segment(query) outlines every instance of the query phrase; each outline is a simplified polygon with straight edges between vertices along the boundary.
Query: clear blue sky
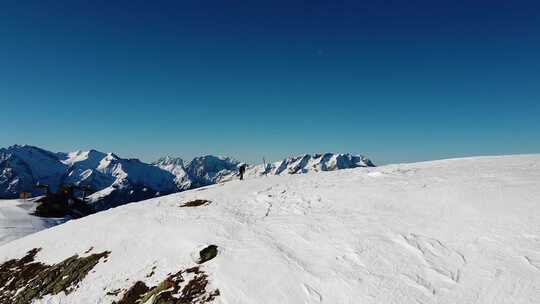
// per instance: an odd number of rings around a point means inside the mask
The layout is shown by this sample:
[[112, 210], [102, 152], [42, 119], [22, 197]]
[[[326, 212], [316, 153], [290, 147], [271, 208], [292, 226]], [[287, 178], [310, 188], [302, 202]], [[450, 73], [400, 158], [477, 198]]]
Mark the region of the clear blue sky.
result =
[[168, 154], [188, 158], [202, 154], [222, 154], [257, 163], [263, 156], [273, 160], [290, 154], [327, 151], [365, 153], [377, 163], [402, 162], [459, 156], [540, 152], [540, 4], [536, 1], [413, 1], [39, 1], [15, 1], [0, 2], [0, 146], [26, 143], [57, 151], [95, 148], [149, 161]]

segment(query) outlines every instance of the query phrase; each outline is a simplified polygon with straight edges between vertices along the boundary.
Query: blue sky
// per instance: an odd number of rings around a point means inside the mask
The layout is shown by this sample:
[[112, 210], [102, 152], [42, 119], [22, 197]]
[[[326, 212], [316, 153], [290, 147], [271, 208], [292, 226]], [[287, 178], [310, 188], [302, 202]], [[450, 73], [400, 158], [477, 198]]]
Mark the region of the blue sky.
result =
[[176, 155], [188, 158], [202, 154], [222, 154], [257, 163], [264, 157], [274, 160], [292, 154], [329, 151], [367, 154], [377, 163], [406, 162], [459, 156], [540, 152], [540, 5], [532, 1], [458, 1], [1, 1], [0, 9], [0, 146], [26, 143], [57, 151], [95, 148], [149, 161], [164, 155]]

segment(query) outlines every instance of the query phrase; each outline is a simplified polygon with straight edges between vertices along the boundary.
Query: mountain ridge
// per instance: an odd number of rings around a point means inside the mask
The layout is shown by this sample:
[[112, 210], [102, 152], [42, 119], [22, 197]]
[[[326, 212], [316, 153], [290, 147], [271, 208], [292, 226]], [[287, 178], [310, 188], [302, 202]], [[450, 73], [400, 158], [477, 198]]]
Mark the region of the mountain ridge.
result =
[[[210, 155], [197, 156], [188, 162], [179, 157], [165, 156], [149, 164], [135, 158], [122, 158], [112, 152], [106, 153], [92, 149], [87, 151], [79, 150], [71, 152], [51, 152], [41, 148], [29, 145], [15, 145], [0, 149], [0, 198], [17, 198], [21, 192], [28, 192], [35, 196], [43, 193], [35, 188], [36, 184], [47, 185], [52, 193], [57, 191], [61, 185], [69, 185], [84, 186], [94, 190], [94, 193], [88, 196], [88, 200], [98, 211], [126, 203], [224, 182], [237, 178], [239, 161], [231, 157]], [[295, 174], [316, 171], [329, 171], [350, 168], [375, 166], [368, 158], [360, 155], [326, 153], [322, 154], [306, 154], [263, 165], [247, 165], [245, 177], [250, 178], [266, 175]]]

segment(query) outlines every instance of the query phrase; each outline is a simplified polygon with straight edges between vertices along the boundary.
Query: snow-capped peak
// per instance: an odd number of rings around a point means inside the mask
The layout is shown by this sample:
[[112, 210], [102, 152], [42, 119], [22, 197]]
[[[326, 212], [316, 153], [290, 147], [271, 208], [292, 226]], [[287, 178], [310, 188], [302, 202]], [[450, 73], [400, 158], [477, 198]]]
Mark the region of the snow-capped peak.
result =
[[[67, 165], [71, 166], [77, 164], [89, 167], [96, 167], [101, 160], [107, 156], [107, 154], [96, 150], [92, 150], [86, 151], [78, 150], [73, 152], [65, 153], [57, 153], [60, 157], [61, 162]], [[84, 161], [87, 164], [83, 164]]]
[[360, 167], [374, 167], [374, 165], [367, 157], [360, 155], [344, 154], [324, 153], [320, 153], [316, 154], [305, 154], [294, 157], [289, 157], [277, 162], [254, 166], [248, 167], [246, 174], [249, 177], [254, 177], [262, 175], [272, 175], [293, 174], [324, 171], [330, 171], [342, 169], [346, 169]]
[[[197, 157], [186, 163], [181, 158], [168, 156], [159, 159], [150, 165], [137, 159], [124, 159], [113, 153], [106, 153], [95, 150], [84, 151], [80, 150], [67, 153], [53, 153], [36, 147], [24, 145], [16, 145], [5, 149], [0, 149], [0, 198], [13, 198], [18, 196], [21, 191], [37, 193], [36, 183], [48, 185], [53, 192], [57, 191], [60, 185], [73, 185], [86, 186], [97, 192], [88, 197], [91, 202], [101, 202], [99, 209], [111, 207], [109, 203], [120, 204], [152, 197], [158, 195], [182, 191], [226, 181], [237, 178], [240, 162], [230, 157], [207, 155]], [[263, 175], [275, 175], [303, 173], [369, 166], [374, 166], [366, 157], [354, 155], [325, 153], [327, 154], [307, 154], [295, 157], [290, 157], [278, 162], [262, 165], [247, 165], [245, 178], [253, 178]]]

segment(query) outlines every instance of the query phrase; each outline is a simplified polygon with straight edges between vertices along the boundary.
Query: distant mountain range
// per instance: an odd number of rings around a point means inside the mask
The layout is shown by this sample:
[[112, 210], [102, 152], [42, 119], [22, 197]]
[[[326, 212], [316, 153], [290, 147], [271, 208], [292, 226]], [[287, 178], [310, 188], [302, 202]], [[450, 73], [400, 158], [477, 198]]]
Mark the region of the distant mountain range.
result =
[[[0, 149], [0, 198], [17, 198], [21, 192], [29, 192], [37, 196], [41, 191], [36, 188], [36, 184], [47, 185], [52, 192], [57, 191], [61, 185], [75, 185], [88, 187], [96, 191], [87, 198], [97, 211], [123, 204], [227, 181], [237, 178], [239, 162], [233, 158], [209, 155], [197, 157], [186, 163], [180, 158], [164, 157], [151, 164], [145, 163], [137, 159], [123, 159], [112, 153], [105, 153], [94, 150], [65, 153], [54, 153], [37, 147], [26, 145], [15, 145], [10, 147]], [[293, 157], [264, 165], [247, 165], [245, 178], [253, 178], [265, 175], [295, 174], [322, 171], [330, 171], [349, 168], [375, 166], [368, 158], [359, 155], [326, 153]]]

